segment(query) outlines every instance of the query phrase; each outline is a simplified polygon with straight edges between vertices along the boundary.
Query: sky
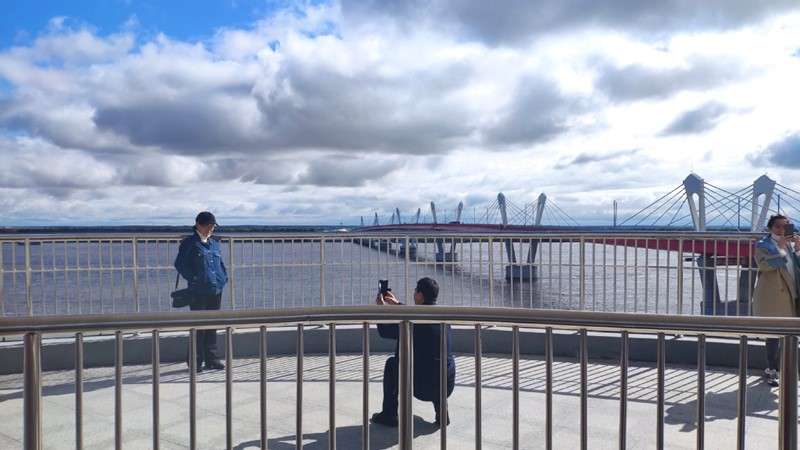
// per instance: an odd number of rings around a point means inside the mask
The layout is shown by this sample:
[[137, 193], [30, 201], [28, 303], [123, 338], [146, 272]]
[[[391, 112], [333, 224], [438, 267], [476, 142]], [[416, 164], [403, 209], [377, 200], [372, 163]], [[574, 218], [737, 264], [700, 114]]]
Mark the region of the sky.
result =
[[371, 223], [376, 213], [383, 224], [398, 210], [404, 223], [420, 208], [425, 217], [434, 201], [440, 222], [463, 203], [463, 221], [477, 219], [495, 203], [499, 192], [519, 209], [535, 202], [541, 194], [580, 225], [611, 224], [615, 202], [621, 219], [642, 210], [695, 174], [715, 186], [735, 193], [765, 174], [781, 184], [800, 191], [800, 3], [795, 0], [503, 0], [313, 1], [199, 0], [0, 0], [0, 226], [107, 225], [190, 225], [199, 211], [212, 210], [222, 225], [345, 224]]

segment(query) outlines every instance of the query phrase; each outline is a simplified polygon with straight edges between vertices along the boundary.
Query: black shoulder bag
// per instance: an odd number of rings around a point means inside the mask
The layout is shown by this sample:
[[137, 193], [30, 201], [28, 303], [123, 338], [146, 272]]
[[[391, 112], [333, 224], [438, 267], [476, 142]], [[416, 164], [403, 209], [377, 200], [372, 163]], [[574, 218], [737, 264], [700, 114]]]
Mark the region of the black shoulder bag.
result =
[[170, 294], [172, 298], [172, 308], [182, 308], [191, 305], [194, 301], [194, 295], [191, 288], [178, 289], [180, 275], [179, 272], [176, 276], [175, 290]]

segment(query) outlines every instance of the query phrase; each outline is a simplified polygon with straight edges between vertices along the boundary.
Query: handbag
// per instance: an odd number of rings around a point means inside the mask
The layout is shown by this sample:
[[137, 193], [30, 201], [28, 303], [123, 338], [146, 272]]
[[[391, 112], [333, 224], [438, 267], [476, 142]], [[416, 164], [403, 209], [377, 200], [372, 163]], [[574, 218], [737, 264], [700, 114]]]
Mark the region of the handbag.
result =
[[172, 308], [182, 308], [191, 305], [194, 301], [194, 293], [190, 288], [178, 289], [179, 279], [180, 273], [176, 277], [176, 281], [175, 290], [170, 294], [172, 298]]

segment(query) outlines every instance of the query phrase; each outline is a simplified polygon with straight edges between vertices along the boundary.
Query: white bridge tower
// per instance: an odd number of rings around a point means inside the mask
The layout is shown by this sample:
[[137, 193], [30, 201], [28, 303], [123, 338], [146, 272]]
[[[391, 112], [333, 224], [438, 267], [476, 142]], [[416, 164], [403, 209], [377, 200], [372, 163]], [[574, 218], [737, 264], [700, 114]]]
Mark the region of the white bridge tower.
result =
[[[715, 254], [709, 253], [698, 254], [696, 260], [700, 273], [700, 277], [704, 292], [702, 309], [705, 315], [745, 315], [749, 314], [750, 298], [755, 282], [755, 273], [750, 269], [754, 264], [752, 258], [734, 261], [729, 259], [720, 260]], [[753, 195], [751, 202], [750, 232], [756, 232], [763, 230], [770, 210], [776, 183], [765, 174], [753, 182]], [[690, 174], [683, 182], [695, 232], [707, 232], [705, 183], [703, 179], [695, 174]], [[720, 296], [720, 292], [715, 269], [718, 264], [740, 266], [737, 294], [737, 299], [723, 302]]]

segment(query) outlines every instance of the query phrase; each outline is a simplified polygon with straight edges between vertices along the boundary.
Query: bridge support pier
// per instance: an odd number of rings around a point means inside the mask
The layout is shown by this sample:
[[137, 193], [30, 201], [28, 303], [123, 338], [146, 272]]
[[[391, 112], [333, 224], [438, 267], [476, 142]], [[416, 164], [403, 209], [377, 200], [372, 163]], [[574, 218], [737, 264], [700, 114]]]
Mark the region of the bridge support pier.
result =
[[[507, 238], [504, 242], [509, 261], [509, 265], [505, 266], [505, 276], [506, 280], [526, 281], [531, 281], [538, 278], [537, 269], [534, 263], [539, 244], [539, 240], [532, 240], [529, 244], [526, 263], [517, 263], [515, 250], [513, 241]], [[523, 242], [520, 241], [518, 244], [520, 248], [520, 253], [523, 253]]]
[[384, 238], [380, 238], [375, 243], [378, 249], [382, 251], [388, 251], [390, 248], [390, 243], [388, 239]]
[[749, 315], [749, 307], [750, 293], [754, 284], [755, 280], [750, 270], [743, 267], [740, 272], [738, 284], [738, 301], [722, 302], [720, 296], [720, 292], [716, 276], [716, 261], [713, 255], [701, 255], [696, 260], [699, 268], [701, 284], [703, 288], [703, 296], [702, 311], [704, 315], [739, 316], [745, 316]]
[[437, 238], [435, 242], [437, 250], [435, 257], [436, 262], [458, 262], [458, 253], [454, 249], [455, 243], [451, 241], [450, 244], [450, 252], [446, 252], [444, 248], [444, 239], [439, 239]]
[[401, 239], [399, 242], [399, 252], [401, 255], [405, 255], [407, 250], [410, 257], [416, 256], [417, 248], [417, 243], [416, 239]]
[[530, 264], [510, 264], [505, 267], [505, 280], [526, 281], [534, 281], [537, 277], [537, 267]]
[[747, 312], [742, 315], [749, 315], [749, 307], [751, 303], [757, 275], [756, 271], [751, 268], [755, 266], [754, 260], [748, 259], [740, 265], [740, 269], [738, 283], [738, 297], [739, 303], [745, 307]]
[[703, 304], [702, 306], [704, 315], [715, 315], [718, 306], [723, 306], [720, 301], [719, 290], [715, 272], [716, 263], [712, 255], [701, 255], [696, 260], [700, 273], [700, 279], [703, 290]]

